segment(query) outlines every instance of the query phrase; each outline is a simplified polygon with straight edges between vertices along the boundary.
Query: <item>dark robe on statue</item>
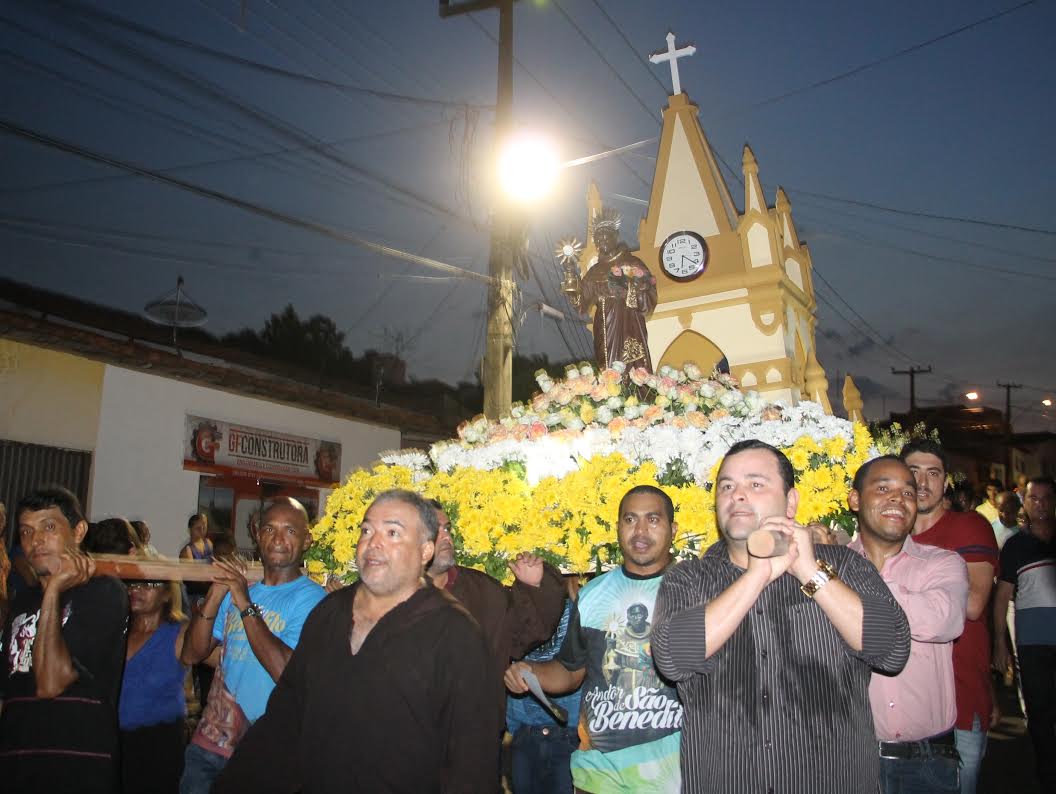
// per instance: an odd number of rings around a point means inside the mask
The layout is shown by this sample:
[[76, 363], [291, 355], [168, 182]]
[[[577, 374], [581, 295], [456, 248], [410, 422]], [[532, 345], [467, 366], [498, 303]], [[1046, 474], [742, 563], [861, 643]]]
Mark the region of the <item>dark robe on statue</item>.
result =
[[297, 646], [269, 700], [265, 714], [252, 726], [213, 786], [213, 794], [343, 792], [349, 794], [491, 794], [499, 788], [499, 719], [491, 687], [481, 685], [493, 674], [490, 650], [475, 621], [450, 595], [429, 584], [384, 615], [371, 630], [357, 654], [351, 654], [352, 606], [359, 583], [330, 594], [310, 613]]
[[[620, 243], [614, 257], [600, 260], [591, 266], [580, 282], [580, 311], [587, 313], [592, 306], [596, 306], [593, 322], [594, 350], [596, 362], [600, 367], [608, 367], [616, 360], [623, 361], [629, 369], [641, 366], [652, 372], [647, 339], [646, 319], [656, 306], [657, 300], [656, 284], [645, 264], [631, 253], [625, 244]], [[645, 281], [629, 292], [624, 284], [614, 282], [611, 268], [637, 265], [647, 274]]]

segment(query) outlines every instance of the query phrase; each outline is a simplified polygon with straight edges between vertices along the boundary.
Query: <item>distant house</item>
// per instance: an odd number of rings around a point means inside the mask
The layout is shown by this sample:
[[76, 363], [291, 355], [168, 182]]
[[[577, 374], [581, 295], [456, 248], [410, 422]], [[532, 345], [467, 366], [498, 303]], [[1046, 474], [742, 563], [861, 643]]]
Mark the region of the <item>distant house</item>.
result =
[[188, 516], [199, 510], [209, 513], [212, 529], [233, 532], [240, 547], [251, 545], [246, 527], [251, 514], [268, 498], [286, 494], [301, 499], [313, 515], [320, 511], [331, 486], [356, 468], [371, 464], [383, 450], [412, 446], [421, 447], [452, 434], [461, 416], [456, 408], [434, 399], [431, 408], [402, 406], [388, 389], [378, 396], [371, 384], [319, 383], [318, 377], [285, 364], [224, 347], [205, 335], [181, 332], [174, 346], [171, 330], [154, 325], [140, 316], [0, 279], [0, 498], [11, 507], [22, 494], [42, 483], [58, 482], [80, 494], [93, 521], [114, 514], [147, 521], [160, 552], [174, 555], [185, 540]]

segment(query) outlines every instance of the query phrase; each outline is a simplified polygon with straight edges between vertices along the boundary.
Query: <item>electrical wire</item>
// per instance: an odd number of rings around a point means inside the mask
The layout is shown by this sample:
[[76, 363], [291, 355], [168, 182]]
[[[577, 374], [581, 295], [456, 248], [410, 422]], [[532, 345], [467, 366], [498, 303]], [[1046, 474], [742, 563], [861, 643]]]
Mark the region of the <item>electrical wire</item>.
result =
[[222, 202], [259, 216], [313, 232], [329, 238], [353, 244], [384, 255], [409, 261], [444, 272], [489, 284], [493, 281], [491, 277], [364, 239], [356, 235], [329, 227], [319, 223], [280, 212], [227, 194], [100, 154], [13, 123], [0, 117], [0, 131], [10, 134], [98, 163], [123, 170], [207, 198]]
[[65, 7], [78, 16], [87, 17], [104, 22], [111, 26], [216, 60], [266, 74], [291, 80], [298, 83], [334, 89], [346, 93], [362, 94], [378, 99], [440, 108], [461, 107], [471, 107], [475, 109], [493, 111], [494, 105], [421, 97], [388, 92], [357, 85], [323, 79], [234, 55], [157, 30], [105, 11], [67, 0], [50, 0], [52, 4]]

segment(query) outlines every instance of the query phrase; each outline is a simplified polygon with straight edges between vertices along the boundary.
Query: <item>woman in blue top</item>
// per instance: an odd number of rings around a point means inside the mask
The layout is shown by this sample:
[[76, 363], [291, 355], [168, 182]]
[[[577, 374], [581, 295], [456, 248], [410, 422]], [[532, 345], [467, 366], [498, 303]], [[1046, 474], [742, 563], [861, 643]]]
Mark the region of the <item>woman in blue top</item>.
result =
[[186, 707], [184, 691], [186, 668], [178, 659], [188, 618], [182, 613], [179, 582], [133, 581], [128, 583], [130, 615], [125, 668], [119, 704], [123, 788], [124, 794], [178, 792], [183, 763]]

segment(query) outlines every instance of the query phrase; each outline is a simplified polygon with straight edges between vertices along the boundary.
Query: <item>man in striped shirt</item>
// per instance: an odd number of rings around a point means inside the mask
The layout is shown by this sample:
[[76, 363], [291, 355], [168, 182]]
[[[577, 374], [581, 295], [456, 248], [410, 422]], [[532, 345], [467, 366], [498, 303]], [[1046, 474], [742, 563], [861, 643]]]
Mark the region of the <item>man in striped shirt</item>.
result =
[[[799, 500], [791, 464], [780, 451], [760, 441], [750, 440], [733, 445], [720, 467], [716, 483], [716, 519], [723, 537], [699, 559], [679, 563], [666, 573], [658, 595], [652, 637], [653, 656], [661, 673], [676, 683], [685, 710], [681, 749], [682, 791], [691, 794], [797, 794], [876, 794], [879, 778], [879, 759], [867, 691], [872, 669], [897, 674], [907, 662], [910, 644], [908, 620], [873, 566], [852, 551], [838, 546], [814, 547], [810, 532], [794, 520]], [[754, 558], [747, 553], [748, 535], [759, 529], [773, 531], [787, 541], [788, 552], [772, 558]]]
[[1007, 609], [1010, 599], [1015, 601], [1016, 648], [1022, 689], [1026, 705], [1027, 726], [1034, 746], [1039, 780], [1044, 792], [1056, 791], [1056, 535], [1056, 484], [1051, 477], [1035, 477], [1028, 482], [1025, 491], [1024, 506], [1030, 521], [1029, 530], [1019, 532], [1008, 540], [1001, 551], [999, 579], [994, 600], [994, 665], [1000, 672], [1007, 668], [1009, 653], [1006, 637]]

